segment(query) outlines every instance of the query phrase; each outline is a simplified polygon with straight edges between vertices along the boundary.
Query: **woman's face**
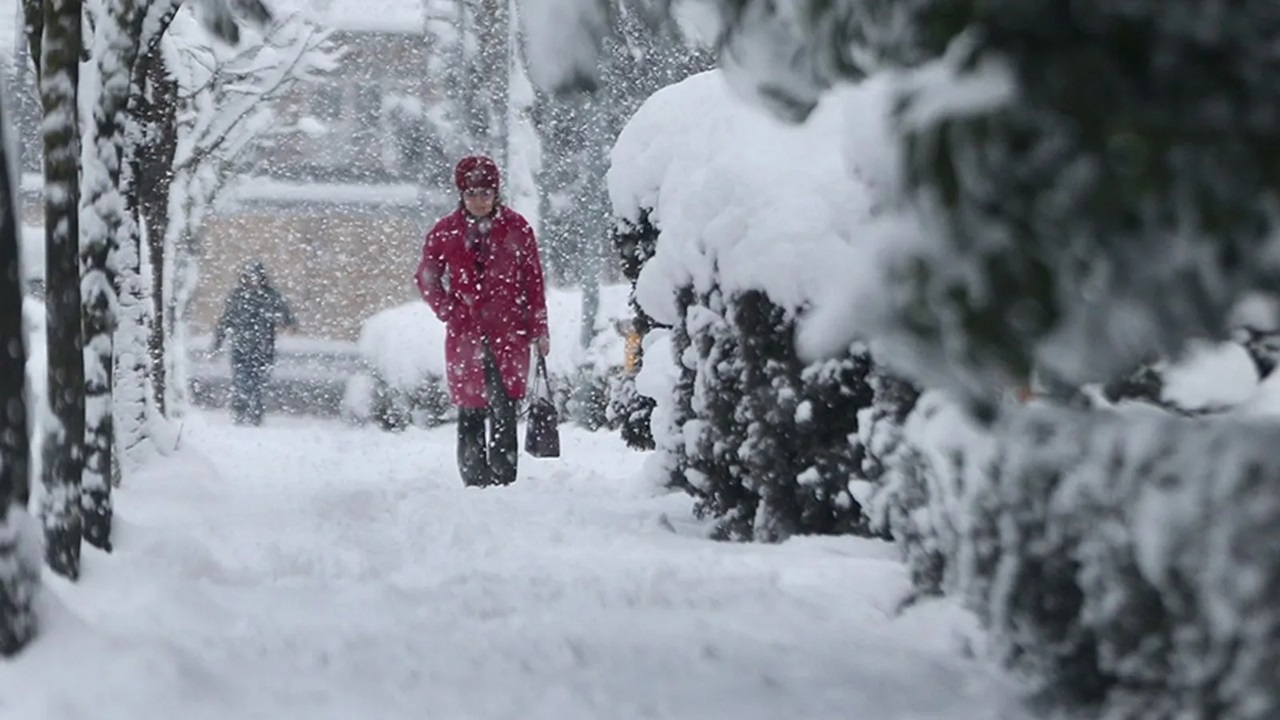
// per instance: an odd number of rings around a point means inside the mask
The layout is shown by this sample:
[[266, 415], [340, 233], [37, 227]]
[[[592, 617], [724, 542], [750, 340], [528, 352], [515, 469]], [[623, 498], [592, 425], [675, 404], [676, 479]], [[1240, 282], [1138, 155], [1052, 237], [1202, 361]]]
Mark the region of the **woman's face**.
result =
[[470, 214], [477, 217], [484, 217], [489, 215], [493, 210], [496, 199], [496, 191], [491, 188], [468, 188], [462, 192], [465, 207]]

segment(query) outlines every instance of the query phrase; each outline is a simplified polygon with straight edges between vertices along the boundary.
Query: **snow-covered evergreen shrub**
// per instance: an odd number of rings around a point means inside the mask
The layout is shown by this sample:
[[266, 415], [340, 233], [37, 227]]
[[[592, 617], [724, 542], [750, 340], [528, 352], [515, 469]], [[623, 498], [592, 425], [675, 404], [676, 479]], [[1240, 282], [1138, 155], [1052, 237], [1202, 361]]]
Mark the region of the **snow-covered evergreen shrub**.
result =
[[890, 540], [886, 502], [876, 503], [869, 502], [892, 477], [890, 473], [900, 452], [904, 452], [904, 433], [906, 421], [916, 406], [921, 393], [917, 387], [888, 370], [873, 363], [868, 378], [871, 394], [871, 403], [861, 411], [859, 418], [859, 469], [849, 484], [850, 492], [863, 505], [864, 517], [871, 532]]
[[727, 300], [718, 289], [697, 298], [687, 289], [681, 304], [685, 318], [674, 335], [673, 352], [686, 378], [675, 384], [676, 406], [688, 409], [678, 433], [660, 433], [659, 449], [669, 459], [670, 484], [695, 496], [697, 514], [717, 520], [714, 536], [722, 539], [778, 541], [796, 534], [866, 533], [862, 510], [848, 489], [849, 480], [859, 472], [860, 456], [857, 439], [859, 411], [871, 404], [872, 392], [867, 380], [872, 367], [869, 356], [861, 346], [852, 347], [847, 357], [807, 364], [798, 358], [794, 342], [796, 319], [759, 291], [746, 291]]
[[1064, 431], [1052, 422], [1057, 415], [1047, 413], [1024, 424], [1020, 431], [997, 435], [999, 451], [988, 475], [967, 488], [968, 501], [985, 512], [968, 511], [959, 540], [965, 551], [958, 556], [953, 578], [972, 607], [993, 632], [993, 646], [1007, 662], [1047, 681], [1062, 700], [1090, 704], [1100, 701], [1110, 683], [1097, 666], [1096, 636], [1080, 621], [1084, 599], [1076, 578], [1080, 567], [1072, 552], [1082, 538], [1066, 533], [1066, 516], [1055, 514], [1051, 501], [1074, 459], [1059, 438]]
[[[739, 338], [733, 331], [722, 293], [714, 290], [700, 296], [685, 309], [684, 322], [686, 333], [676, 341], [675, 352], [687, 364], [692, 362], [694, 372], [689, 403], [693, 415], [683, 427], [684, 460], [683, 473], [698, 500], [696, 510], [699, 515], [717, 519], [715, 536], [722, 539], [751, 539], [754, 534], [755, 515], [760, 498], [750, 487], [746, 461], [751, 451], [747, 446], [747, 419], [738, 417], [744, 395], [744, 368], [738, 345]], [[687, 347], [678, 343], [686, 338]]]
[[625, 443], [630, 447], [637, 450], [651, 450], [655, 447], [651, 425], [653, 411], [656, 405], [653, 399], [640, 393], [637, 387], [636, 375], [624, 372], [612, 376], [607, 390], [608, 399], [605, 411], [608, 426], [618, 429]]
[[[994, 629], [1008, 640], [1009, 652], [1046, 668], [1057, 690], [1076, 700], [1104, 699], [1104, 717], [1265, 718], [1280, 714], [1280, 558], [1280, 464], [1269, 450], [1280, 438], [1275, 424], [1226, 418], [1193, 420], [1155, 415], [1049, 415], [1029, 413], [1009, 422], [1009, 452], [997, 491], [1006, 512], [1040, 518], [1042, 529], [1020, 536], [1006, 531], [1001, 538], [1001, 557], [988, 600]], [[1055, 568], [1058, 593], [1039, 582], [1041, 605], [1036, 605], [1027, 581], [1046, 568]]]
[[1268, 448], [1280, 440], [1280, 426], [1223, 416], [1194, 419], [1156, 412], [1067, 412], [1059, 408], [1029, 408], [1008, 413], [998, 426], [988, 429], [972, 424], [958, 406], [937, 393], [926, 393], [907, 422], [905, 438], [870, 503], [872, 516], [888, 523], [910, 566], [920, 593], [954, 592], [979, 616], [991, 633], [991, 647], [1004, 662], [1040, 680], [1048, 705], [1086, 707], [1088, 716], [1112, 720], [1139, 718], [1271, 718], [1280, 713], [1280, 559], [1280, 461], [1268, 457]]
[[864, 417], [863, 410], [871, 404], [875, 394], [869, 381], [876, 372], [870, 355], [862, 345], [854, 344], [845, 357], [813, 362], [799, 368], [799, 404], [796, 409], [792, 450], [801, 469], [799, 477], [800, 523], [808, 532], [869, 534], [861, 503], [856, 500], [850, 488], [851, 479], [860, 477], [865, 453], [858, 439]]
[[[692, 342], [686, 323], [678, 322], [668, 331], [661, 331], [660, 340], [650, 350], [667, 351], [670, 364], [666, 378], [659, 377], [649, 368], [662, 368], [661, 359], [645, 366], [637, 378], [638, 389], [656, 400], [652, 421], [652, 430], [655, 440], [655, 452], [653, 466], [662, 483], [672, 489], [682, 490], [695, 497], [702, 497], [702, 476], [691, 467], [689, 459], [690, 444], [686, 442], [686, 433], [692, 434], [698, 427], [695, 417], [693, 401], [698, 366], [692, 355]], [[693, 304], [693, 290], [688, 287], [681, 287], [676, 291], [675, 304], [680, 316], [684, 315]], [[644, 388], [640, 387], [641, 380], [647, 380]]]
[[[918, 396], [898, 433], [900, 438], [869, 446], [881, 453], [875, 460], [881, 467], [868, 493], [867, 514], [872, 530], [891, 536], [897, 543], [910, 570], [917, 594], [935, 595], [956, 589], [955, 574], [961, 554], [989, 556], [992, 539], [966, 536], [968, 525], [980, 523], [982, 517], [993, 517], [989, 498], [981, 494], [989, 486], [999, 451], [993, 437], [960, 407], [938, 391], [931, 391]], [[882, 393], [878, 401], [887, 413], [902, 413], [914, 393], [909, 385], [887, 375], [877, 389]], [[892, 433], [892, 423], [888, 423], [883, 432]]]
[[843, 159], [825, 143], [844, 120], [834, 105], [808, 128], [786, 129], [744, 106], [719, 72], [703, 73], [659, 92], [647, 101], [619, 138], [609, 179], [619, 229], [618, 242], [629, 275], [634, 275], [638, 309], [671, 330], [667, 336], [672, 375], [664, 382], [639, 383], [658, 392], [651, 425], [657, 450], [653, 464], [669, 485], [692, 493], [698, 513], [715, 519], [717, 538], [779, 540], [796, 533], [865, 532], [861, 508], [848, 490], [849, 479], [859, 471], [858, 411], [870, 403], [867, 357], [859, 349], [837, 354], [834, 359], [801, 357], [795, 339], [805, 315], [833, 286], [850, 282], [848, 271], [865, 259], [855, 241], [840, 232], [851, 217], [868, 217], [871, 201], [862, 180], [848, 177]]

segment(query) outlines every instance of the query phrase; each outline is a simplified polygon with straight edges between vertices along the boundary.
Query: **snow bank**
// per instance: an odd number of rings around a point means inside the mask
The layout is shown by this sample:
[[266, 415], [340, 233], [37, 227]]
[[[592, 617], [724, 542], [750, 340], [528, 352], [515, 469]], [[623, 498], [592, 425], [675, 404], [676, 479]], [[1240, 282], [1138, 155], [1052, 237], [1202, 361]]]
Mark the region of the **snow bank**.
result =
[[521, 478], [513, 487], [482, 492], [462, 487], [452, 461], [456, 439], [452, 428], [386, 434], [289, 417], [252, 429], [231, 427], [221, 414], [188, 413], [181, 450], [132, 476], [117, 498], [118, 542], [113, 554], [86, 550], [81, 582], [49, 581], [41, 607], [42, 636], [14, 661], [0, 662], [0, 716], [6, 720], [435, 720], [765, 719], [851, 717], [850, 707], [878, 720], [941, 718], [1024, 720], [1011, 698], [1011, 683], [959, 654], [954, 640], [970, 623], [942, 603], [896, 619], [887, 614], [909, 581], [884, 544], [853, 538], [801, 538], [780, 546], [713, 543], [697, 538], [687, 499], [637, 497], [631, 482], [636, 457], [615, 435], [563, 428], [564, 457], [555, 461], [520, 461]]
[[786, 125], [738, 98], [719, 70], [703, 73], [659, 91], [647, 101], [623, 130], [613, 150], [608, 180], [615, 216], [635, 223], [644, 210], [651, 210], [649, 221], [662, 232], [656, 255], [646, 266], [637, 283], [637, 296], [644, 310], [666, 325], [677, 321], [673, 289], [688, 284], [703, 292], [715, 281], [727, 292], [761, 289], [778, 305], [793, 311], [819, 304], [832, 288], [859, 281], [870, 267], [869, 247], [859, 232], [873, 217], [875, 197], [870, 180], [891, 165], [885, 157], [887, 142], [871, 143], [842, 154], [840, 139], [852, 126], [863, 138], [887, 137], [885, 95], [874, 82], [832, 93], [803, 125]]
[[443, 378], [445, 371], [445, 328], [425, 303], [415, 302], [398, 306], [376, 313], [364, 322], [357, 343], [361, 355], [376, 373], [393, 386], [403, 388], [416, 388], [430, 377]]
[[[424, 302], [411, 302], [376, 313], [364, 322], [357, 345], [361, 355], [373, 370], [394, 387], [405, 389], [416, 388], [430, 378], [442, 378], [445, 372], [445, 327]], [[582, 365], [591, 365], [600, 369], [621, 365], [624, 359], [624, 339], [614, 329], [616, 320], [629, 316], [627, 285], [602, 286], [596, 325], [596, 339], [585, 351], [580, 344], [582, 309], [582, 293], [580, 289], [548, 289], [547, 300], [552, 352], [548, 359], [548, 369], [554, 376], [571, 377]]]

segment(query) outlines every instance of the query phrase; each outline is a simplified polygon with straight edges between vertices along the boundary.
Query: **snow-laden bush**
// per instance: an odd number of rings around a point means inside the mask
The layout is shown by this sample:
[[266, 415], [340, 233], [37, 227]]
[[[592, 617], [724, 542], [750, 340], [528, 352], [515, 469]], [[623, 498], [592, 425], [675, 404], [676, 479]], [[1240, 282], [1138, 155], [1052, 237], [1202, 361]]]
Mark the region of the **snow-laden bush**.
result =
[[[654, 399], [651, 426], [657, 451], [651, 469], [664, 476], [664, 483], [695, 495], [697, 512], [716, 519], [716, 536], [735, 539], [780, 540], [797, 533], [864, 532], [863, 513], [847, 487], [860, 468], [859, 411], [871, 403], [870, 362], [863, 349], [847, 347], [829, 358], [801, 358], [795, 339], [808, 311], [849, 278], [844, 271], [864, 258], [859, 244], [844, 231], [871, 216], [871, 193], [862, 181], [849, 176], [842, 157], [826, 144], [844, 121], [841, 104], [833, 102], [802, 127], [787, 127], [763, 116], [736, 97], [719, 71], [694, 76], [653, 95], [624, 129], [614, 149], [609, 183], [620, 232], [616, 238], [625, 266], [636, 278], [637, 318], [672, 329], [661, 343], [646, 343], [638, 390]], [[645, 380], [655, 351], [672, 353], [674, 376], [662, 382]]]
[[618, 428], [623, 440], [630, 448], [638, 450], [651, 450], [655, 447], [651, 427], [653, 411], [656, 405], [652, 398], [639, 392], [635, 374], [623, 372], [614, 376], [609, 386], [606, 410], [606, 421], [608, 426]]
[[[1157, 355], [1172, 356], [1231, 329], [1229, 314], [1245, 292], [1274, 290], [1276, 175], [1256, 171], [1274, 155], [1276, 88], [1266, 80], [1280, 18], [1267, 3], [1135, 3], [959, 2], [729, 3], [722, 43], [736, 82], [801, 124], [782, 128], [737, 108], [715, 72], [655, 94], [619, 139], [610, 180], [617, 216], [634, 223], [645, 209], [662, 236], [635, 285], [642, 307], [667, 326], [649, 347], [671, 351], [664, 375], [647, 362], [637, 386], [655, 399], [653, 470], [692, 492], [730, 527], [771, 535], [778, 488], [753, 485], [787, 460], [770, 425], [795, 404], [796, 387], [773, 368], [772, 335], [740, 333], [745, 296], [760, 292], [798, 329], [803, 360], [844, 359], [851, 340], [864, 337], [893, 366], [963, 393], [964, 406], [927, 393], [901, 433], [871, 406], [858, 426], [866, 482], [853, 482], [855, 499], [867, 499], [869, 519], [901, 542], [921, 590], [961, 596], [985, 623], [1003, 660], [1041, 679], [1052, 703], [1087, 706], [1086, 718], [1280, 718], [1280, 557], [1275, 420], [1244, 420], [1232, 411], [1267, 412], [1250, 401], [1215, 404], [1168, 363], [1111, 396], [1120, 406], [1079, 392], [1086, 383], [1108, 381]], [[963, 407], [993, 408], [1038, 376], [1051, 406], [986, 413], [977, 425]], [[892, 59], [916, 66], [879, 73], [859, 88], [828, 90]], [[1080, 78], [1099, 80], [1121, 113], [1086, 92]], [[1212, 80], [1188, 91], [1174, 79], [1210, 68]], [[1054, 406], [1061, 385], [1085, 411]], [[1248, 352], [1261, 371], [1272, 351], [1261, 346]], [[880, 167], [864, 148], [886, 148]], [[753, 343], [763, 364], [744, 359]], [[1256, 386], [1256, 375], [1227, 373]]]
[[382, 429], [399, 430], [414, 424], [433, 426], [451, 419], [453, 413], [449, 400], [445, 369], [445, 329], [424, 303], [414, 302], [383, 310], [370, 317], [363, 323], [358, 341], [358, 348], [369, 374], [352, 376], [343, 397], [342, 416], [350, 420], [372, 420]]
[[[1059, 690], [1089, 701], [1091, 692], [1105, 692], [1106, 717], [1168, 717], [1265, 718], [1280, 715], [1280, 560], [1280, 464], [1269, 450], [1280, 440], [1280, 425], [1222, 417], [1191, 420], [1152, 414], [1048, 414], [1042, 411], [1012, 418], [1004, 441], [1009, 449], [993, 487], [1004, 515], [1015, 514], [1023, 523], [1002, 522], [998, 530], [1000, 558], [988, 586], [978, 585], [971, 595], [1006, 642], [1007, 651], [1041, 663]], [[1056, 583], [1034, 582], [1045, 574]]]
[[903, 436], [868, 504], [873, 521], [887, 524], [909, 563], [919, 593], [956, 593], [991, 631], [990, 645], [1003, 661], [1040, 681], [1049, 704], [1088, 707], [1089, 716], [1117, 720], [1133, 718], [1270, 718], [1280, 712], [1277, 671], [1280, 664], [1280, 565], [1275, 558], [1280, 536], [1280, 461], [1268, 458], [1267, 448], [1280, 439], [1280, 424], [1225, 415], [1189, 419], [1152, 409], [1072, 411], [1046, 407], [1009, 411], [997, 426], [984, 429], [939, 393], [925, 393], [908, 420]]
[[[960, 545], [956, 524], [961, 515], [962, 492], [965, 487], [983, 486], [988, 476], [993, 443], [960, 407], [934, 391], [912, 400], [913, 407], [903, 422], [894, 423], [894, 416], [886, 412], [880, 422], [867, 424], [864, 442], [869, 467], [863, 467], [869, 487], [857, 494], [866, 498], [866, 512], [872, 529], [892, 537], [897, 543], [910, 570], [917, 593], [940, 594], [947, 590], [946, 571], [954, 568]], [[887, 395], [899, 389], [886, 383], [876, 390]], [[882, 394], [874, 407], [879, 410], [890, 403]]]

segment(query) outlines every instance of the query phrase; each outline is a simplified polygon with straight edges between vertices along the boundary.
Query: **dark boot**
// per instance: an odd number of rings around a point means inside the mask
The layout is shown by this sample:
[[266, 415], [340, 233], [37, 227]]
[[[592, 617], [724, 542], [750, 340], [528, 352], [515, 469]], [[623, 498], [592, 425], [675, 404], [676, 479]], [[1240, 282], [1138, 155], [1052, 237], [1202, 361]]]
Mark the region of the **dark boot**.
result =
[[489, 401], [488, 416], [490, 427], [488, 455], [492, 481], [500, 485], [509, 485], [516, 481], [517, 473], [518, 445], [517, 424], [517, 403], [508, 395], [492, 354], [486, 350], [485, 369]]
[[460, 474], [465, 486], [486, 486], [491, 484], [490, 469], [485, 446], [486, 422], [487, 410], [483, 408], [459, 408], [457, 425], [458, 429], [457, 460]]

